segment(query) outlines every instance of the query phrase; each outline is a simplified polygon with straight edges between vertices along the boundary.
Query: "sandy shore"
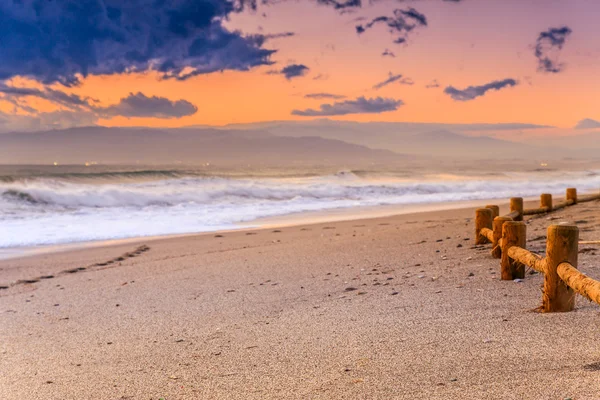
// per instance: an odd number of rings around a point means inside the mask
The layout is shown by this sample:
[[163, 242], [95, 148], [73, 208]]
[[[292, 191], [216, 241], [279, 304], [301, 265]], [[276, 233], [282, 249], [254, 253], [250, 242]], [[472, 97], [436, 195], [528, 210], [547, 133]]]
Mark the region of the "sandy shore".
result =
[[[93, 248], [0, 261], [0, 299], [0, 391], [3, 399], [490, 399], [600, 399], [600, 307], [578, 298], [576, 312], [543, 315], [532, 311], [541, 301], [541, 275], [528, 275], [523, 283], [499, 281], [499, 261], [489, 256], [489, 246], [473, 246], [473, 208], [371, 219], [182, 237]], [[528, 247], [535, 251], [544, 252], [546, 226], [557, 221], [578, 221], [582, 239], [600, 239], [600, 203], [593, 202], [528, 220]], [[600, 279], [600, 268], [593, 249], [580, 253], [580, 270]]]

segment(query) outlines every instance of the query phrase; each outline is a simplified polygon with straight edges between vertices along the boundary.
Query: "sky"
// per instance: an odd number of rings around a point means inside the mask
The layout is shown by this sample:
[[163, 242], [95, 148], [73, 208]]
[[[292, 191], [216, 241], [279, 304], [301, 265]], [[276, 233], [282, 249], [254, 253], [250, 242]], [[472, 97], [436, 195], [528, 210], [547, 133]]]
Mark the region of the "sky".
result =
[[175, 127], [193, 125], [219, 125], [279, 120], [311, 120], [317, 118], [358, 121], [465, 123], [500, 123], [516, 122], [555, 126], [560, 129], [573, 128], [584, 119], [583, 128], [600, 128], [600, 81], [596, 72], [600, 70], [600, 2], [591, 0], [175, 0], [8, 0], [0, 2], [0, 131], [45, 129], [87, 125]]

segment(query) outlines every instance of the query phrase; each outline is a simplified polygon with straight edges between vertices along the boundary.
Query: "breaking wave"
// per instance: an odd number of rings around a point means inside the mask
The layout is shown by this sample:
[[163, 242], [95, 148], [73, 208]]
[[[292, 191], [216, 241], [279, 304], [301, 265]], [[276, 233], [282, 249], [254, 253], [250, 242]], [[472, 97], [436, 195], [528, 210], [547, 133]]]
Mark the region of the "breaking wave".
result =
[[[286, 178], [250, 178], [240, 179], [186, 175], [171, 171], [136, 171], [134, 179], [123, 181], [123, 174], [105, 173], [101, 177], [112, 174], [112, 179], [98, 183], [81, 182], [76, 179], [45, 177], [0, 182], [0, 226], [0, 247], [22, 246], [206, 231], [237, 228], [238, 224], [259, 218], [311, 211], [368, 206], [436, 203], [467, 200], [536, 196], [543, 192], [562, 193], [566, 187], [575, 186], [582, 191], [599, 189], [600, 177], [596, 172], [560, 173], [544, 174], [543, 178], [532, 173], [505, 175], [485, 178], [443, 175], [430, 176], [419, 181], [388, 176], [374, 177], [369, 174], [341, 171], [333, 175]], [[162, 179], [144, 180], [149, 175]]]

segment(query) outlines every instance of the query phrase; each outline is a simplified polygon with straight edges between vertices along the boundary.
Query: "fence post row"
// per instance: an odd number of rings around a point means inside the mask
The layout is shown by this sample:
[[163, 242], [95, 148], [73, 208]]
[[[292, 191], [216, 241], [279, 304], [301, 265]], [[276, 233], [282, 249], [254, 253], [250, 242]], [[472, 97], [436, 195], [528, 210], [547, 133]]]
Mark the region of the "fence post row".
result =
[[575, 305], [575, 294], [578, 293], [592, 301], [600, 304], [600, 281], [592, 279], [577, 270], [578, 246], [582, 243], [600, 244], [600, 241], [579, 242], [579, 229], [574, 225], [565, 224], [551, 225], [547, 231], [547, 240], [546, 257], [542, 257], [526, 250], [526, 225], [523, 221], [523, 216], [551, 212], [582, 202], [600, 200], [600, 194], [578, 197], [576, 188], [567, 188], [566, 193], [566, 200], [554, 205], [552, 195], [547, 193], [540, 195], [540, 208], [523, 210], [523, 198], [510, 198], [510, 214], [499, 216], [499, 206], [491, 205], [476, 210], [475, 226], [476, 244], [492, 243], [491, 256], [501, 259], [501, 280], [524, 279], [526, 266], [544, 274], [543, 296], [540, 310], [544, 312], [561, 312], [573, 310]]

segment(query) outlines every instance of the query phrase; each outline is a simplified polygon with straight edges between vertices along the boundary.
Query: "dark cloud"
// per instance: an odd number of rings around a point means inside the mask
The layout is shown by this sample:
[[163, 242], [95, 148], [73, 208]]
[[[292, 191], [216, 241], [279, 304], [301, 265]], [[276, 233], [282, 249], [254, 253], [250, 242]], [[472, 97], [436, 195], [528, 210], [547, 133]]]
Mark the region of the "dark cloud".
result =
[[362, 114], [381, 113], [396, 110], [404, 104], [402, 100], [397, 100], [389, 98], [381, 98], [383, 97], [371, 98], [360, 97], [354, 100], [349, 100], [332, 104], [321, 104], [318, 110], [313, 109], [297, 110], [292, 111], [292, 115], [303, 116], [335, 116], [353, 114]]
[[385, 49], [385, 50], [382, 54], [383, 57], [388, 56], [393, 58], [397, 57], [394, 55], [396, 54], [392, 52], [387, 49]]
[[334, 9], [339, 10], [349, 9], [354, 8], [358, 8], [362, 6], [362, 1], [360, 0], [348, 0], [344, 1], [332, 0], [317, 0], [317, 3], [320, 4], [328, 6], [332, 6]]
[[[98, 100], [92, 98], [79, 96], [75, 94], [70, 94], [50, 88], [39, 89], [35, 88], [13, 87], [0, 82], [0, 98], [13, 104], [16, 109], [32, 114], [45, 114], [47, 118], [59, 115], [61, 120], [68, 117], [74, 120], [79, 116], [86, 120], [94, 118], [108, 118], [117, 116], [132, 117], [179, 118], [197, 113], [197, 107], [186, 100], [172, 100], [162, 97], [153, 96], [149, 97], [140, 92], [133, 94], [121, 99], [119, 103], [105, 107], [98, 105]], [[21, 100], [32, 97], [47, 100], [65, 109], [52, 113], [42, 113]]]
[[343, 95], [339, 95], [328, 93], [309, 93], [311, 94], [307, 94], [303, 97], [310, 99], [343, 99], [347, 97]]
[[556, 58], [558, 52], [562, 49], [567, 38], [572, 32], [570, 28], [566, 26], [558, 28], [550, 28], [547, 30], [539, 33], [535, 47], [534, 54], [538, 61], [538, 72], [558, 73], [562, 71], [564, 67], [564, 64], [558, 62]]
[[373, 89], [378, 90], [388, 85], [401, 79], [403, 75], [399, 74], [395, 75], [390, 72], [388, 78], [385, 80], [376, 84], [372, 87]]
[[450, 95], [454, 100], [461, 101], [469, 101], [484, 95], [487, 91], [492, 90], [499, 90], [506, 87], [511, 87], [516, 85], [519, 83], [513, 79], [503, 79], [505, 80], [495, 81], [483, 85], [477, 86], [470, 86], [462, 90], [454, 88], [453, 86], [449, 86], [444, 89], [444, 93]]
[[379, 83], [375, 84], [372, 88], [376, 90], [378, 90], [392, 83], [397, 82], [407, 85], [413, 85], [414, 81], [410, 78], [403, 78], [403, 74], [399, 74], [395, 75], [390, 72], [388, 78], [385, 80]]
[[389, 29], [391, 34], [398, 35], [394, 42], [400, 44], [405, 43], [407, 39], [407, 35], [417, 27], [427, 26], [427, 20], [425, 15], [412, 8], [405, 9], [407, 10], [398, 9], [394, 10], [394, 14], [392, 17], [384, 16], [377, 17], [365, 24], [357, 25], [356, 30], [357, 34], [362, 34], [377, 24], [385, 24]]
[[270, 71], [269, 74], [279, 74], [284, 75], [286, 79], [290, 80], [294, 78], [304, 76], [309, 71], [308, 67], [302, 64], [292, 64], [285, 67], [279, 71]]
[[78, 110], [90, 108], [90, 104], [97, 102], [97, 100], [87, 97], [83, 97], [73, 94], [68, 94], [59, 90], [48, 88], [41, 89], [33, 88], [8, 86], [4, 83], [0, 82], [0, 92], [2, 99], [9, 102], [27, 112], [32, 112], [35, 110], [27, 107], [21, 100], [28, 97], [35, 97], [43, 99], [72, 110]]
[[424, 87], [429, 88], [437, 88], [441, 86], [437, 80], [437, 79], [435, 79]]
[[222, 23], [230, 14], [249, 8], [256, 9], [256, 0], [177, 0], [173, 1], [161, 0], [53, 0], [9, 0], [0, 2], [0, 79], [4, 80], [17, 76], [26, 76], [47, 84], [59, 82], [66, 86], [77, 85], [80, 77], [92, 74], [113, 74], [126, 72], [156, 70], [164, 78], [185, 79], [195, 75], [225, 70], [247, 70], [256, 66], [272, 64], [269, 57], [276, 51], [263, 48], [266, 37], [262, 35], [244, 36], [240, 31], [229, 31]]
[[112, 117], [114, 116], [135, 117], [147, 117], [168, 119], [173, 118], [179, 118], [195, 114], [198, 109], [195, 105], [185, 100], [179, 100], [173, 101], [163, 97], [154, 96], [149, 97], [140, 92], [135, 94], [131, 92], [129, 96], [121, 99], [119, 103], [103, 108], [94, 107], [94, 111], [100, 115]]
[[273, 39], [290, 37], [295, 36], [295, 33], [293, 32], [281, 32], [283, 33], [269, 34], [265, 34], [264, 37], [267, 40]]
[[593, 129], [600, 128], [600, 121], [595, 120], [587, 118], [580, 121], [576, 124], [575, 129]]

